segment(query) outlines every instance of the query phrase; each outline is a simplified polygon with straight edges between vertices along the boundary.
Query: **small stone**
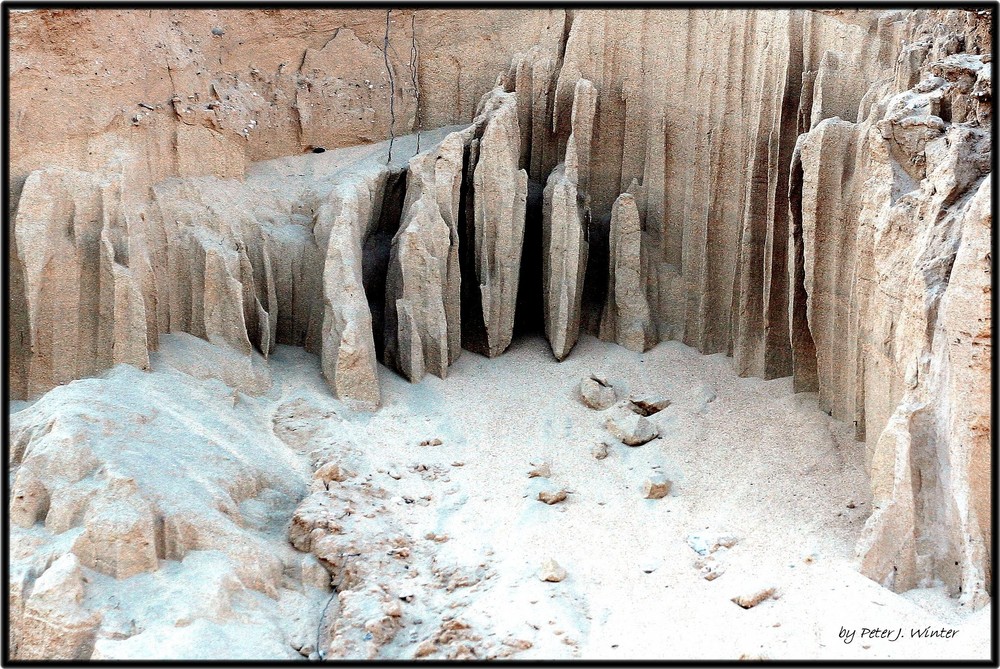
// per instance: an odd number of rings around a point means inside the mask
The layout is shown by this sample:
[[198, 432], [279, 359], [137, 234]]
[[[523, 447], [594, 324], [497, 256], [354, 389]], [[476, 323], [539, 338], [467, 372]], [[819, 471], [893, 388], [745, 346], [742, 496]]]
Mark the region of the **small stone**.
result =
[[551, 470], [549, 465], [546, 461], [536, 465], [532, 463], [534, 466], [528, 473], [528, 478], [533, 478], [537, 477], [548, 478], [551, 476]]
[[564, 490], [559, 490], [557, 491], [542, 491], [538, 493], [537, 499], [549, 505], [553, 505], [567, 499], [567, 492]]
[[649, 574], [656, 570], [662, 563], [659, 559], [653, 556], [645, 556], [640, 563], [640, 569], [645, 573]]
[[847, 509], [852, 509], [856, 508], [856, 504], [853, 500], [849, 500], [846, 505]]
[[723, 548], [727, 549], [733, 547], [738, 542], [738, 538], [734, 535], [730, 534], [709, 534], [693, 534], [688, 536], [687, 542], [692, 549], [700, 555], [707, 555], [715, 552]]
[[444, 442], [439, 438], [434, 438], [430, 439], [426, 439], [420, 442], [420, 446], [437, 446], [442, 444]]
[[605, 426], [611, 434], [629, 446], [638, 446], [646, 443], [658, 436], [658, 428], [647, 418], [628, 410], [626, 410], [606, 420]]
[[725, 573], [725, 567], [713, 554], [699, 559], [695, 563], [695, 567], [699, 569], [699, 573], [705, 580], [712, 581]]
[[657, 413], [670, 406], [672, 402], [668, 399], [653, 399], [642, 398], [638, 399], [630, 399], [628, 403], [627, 408], [633, 412], [641, 416], [649, 416]]
[[315, 471], [314, 475], [314, 479], [319, 480], [325, 483], [329, 483], [334, 481], [341, 482], [347, 478], [346, 473], [341, 469], [337, 463], [333, 462], [328, 462]]
[[394, 478], [392, 479], [398, 480], [402, 477], [401, 476], [396, 470], [390, 469], [387, 473], [389, 477]]
[[437, 644], [432, 640], [428, 639], [420, 643], [415, 650], [414, 655], [415, 658], [425, 657], [437, 651]]
[[219, 27], [213, 27], [211, 30], [212, 35], [219, 37], [223, 36], [225, 33], [224, 29], [223, 29]]
[[663, 474], [655, 473], [648, 477], [643, 485], [644, 497], [648, 499], [661, 499], [669, 494], [671, 487], [671, 482]]
[[606, 442], [601, 442], [593, 447], [592, 452], [594, 458], [598, 460], [602, 460], [609, 456], [609, 446]]
[[547, 582], [561, 582], [566, 578], [567, 572], [553, 559], [549, 558], [543, 562], [539, 574], [540, 580]]
[[753, 607], [768, 599], [775, 598], [775, 588], [770, 587], [761, 589], [750, 594], [733, 597], [731, 600], [742, 608], [748, 609]]
[[600, 410], [608, 409], [616, 400], [616, 394], [614, 388], [605, 380], [595, 376], [591, 376], [580, 383], [580, 393], [583, 403], [591, 409]]

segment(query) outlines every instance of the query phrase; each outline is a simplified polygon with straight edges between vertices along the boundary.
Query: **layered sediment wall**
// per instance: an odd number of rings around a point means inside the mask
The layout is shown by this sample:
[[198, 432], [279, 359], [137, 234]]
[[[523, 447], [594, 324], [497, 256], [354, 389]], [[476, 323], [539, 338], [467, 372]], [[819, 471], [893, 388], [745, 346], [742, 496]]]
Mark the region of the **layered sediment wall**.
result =
[[[818, 393], [821, 408], [854, 426], [866, 443], [876, 507], [859, 545], [864, 573], [896, 590], [942, 582], [971, 606], [987, 602], [990, 590], [989, 387], [990, 371], [991, 15], [968, 10], [405, 10], [117, 11], [32, 11], [11, 15], [10, 394], [22, 399], [122, 362], [144, 367], [160, 333], [183, 331], [250, 353], [292, 343], [320, 354], [331, 390], [344, 400], [371, 407], [378, 405], [378, 359], [417, 382], [426, 372], [442, 376], [463, 349], [500, 355], [513, 338], [519, 293], [537, 291], [555, 358], [565, 358], [582, 330], [639, 351], [671, 338], [710, 353], [729, 353], [741, 375], [793, 376], [798, 390]], [[311, 151], [364, 145], [413, 134], [378, 150], [358, 148], [355, 164], [327, 163]], [[539, 239], [539, 286], [522, 284], [522, 261], [533, 239]], [[136, 43], [147, 45], [148, 58], [134, 58]]]

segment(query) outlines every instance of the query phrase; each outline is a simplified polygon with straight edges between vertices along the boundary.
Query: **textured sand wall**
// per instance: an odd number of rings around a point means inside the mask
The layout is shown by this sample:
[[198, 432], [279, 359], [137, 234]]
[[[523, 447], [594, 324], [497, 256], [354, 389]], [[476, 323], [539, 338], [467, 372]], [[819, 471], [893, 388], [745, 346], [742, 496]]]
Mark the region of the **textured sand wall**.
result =
[[[437, 152], [448, 168], [409, 165], [423, 186], [407, 185], [406, 219], [388, 262], [400, 270], [385, 314], [396, 367], [418, 379], [426, 365], [441, 377], [456, 354], [454, 334], [478, 323], [491, 356], [510, 343], [520, 250], [528, 193], [555, 179], [578, 200], [540, 218], [585, 235], [564, 235], [545, 252], [587, 267], [585, 280], [566, 269], [546, 289], [563, 357], [580, 327], [640, 350], [658, 339], [679, 339], [706, 353], [729, 352], [742, 375], [793, 376], [797, 390], [818, 391], [822, 408], [850, 423], [868, 444], [877, 509], [862, 545], [866, 574], [899, 590], [940, 579], [978, 605], [988, 589], [989, 501], [989, 311], [988, 202], [991, 96], [989, 18], [970, 11], [751, 11], [745, 10], [393, 11], [390, 20], [391, 107], [383, 47], [386, 14], [378, 11], [100, 11], [30, 11], [11, 18], [11, 386], [14, 397], [28, 396], [122, 361], [142, 366], [159, 333], [180, 329], [248, 351], [290, 342], [323, 353], [326, 377], [340, 397], [377, 402], [373, 325], [361, 297], [362, 246], [382, 216], [383, 189], [402, 164], [301, 184], [292, 162], [246, 174], [253, 161], [386, 139], [394, 113], [396, 134], [478, 119], [476, 127]], [[454, 287], [455, 245], [465, 246], [461, 292]], [[136, 59], [137, 41], [154, 57]]]

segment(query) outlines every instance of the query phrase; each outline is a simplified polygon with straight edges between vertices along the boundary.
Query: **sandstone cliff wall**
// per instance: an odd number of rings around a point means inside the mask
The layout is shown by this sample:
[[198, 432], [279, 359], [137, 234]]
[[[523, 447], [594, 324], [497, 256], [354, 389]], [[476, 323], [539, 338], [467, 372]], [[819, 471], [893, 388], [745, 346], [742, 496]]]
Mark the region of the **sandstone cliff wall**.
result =
[[[731, 355], [741, 375], [794, 376], [797, 390], [818, 392], [821, 408], [855, 426], [867, 443], [876, 507], [860, 545], [864, 572], [897, 590], [940, 581], [975, 605], [990, 591], [989, 362], [991, 79], [989, 17], [979, 11], [808, 10], [401, 10], [390, 12], [387, 54], [385, 11], [40, 11], [15, 14], [11, 21], [10, 365], [12, 395], [22, 398], [124, 361], [142, 367], [158, 333], [181, 330], [248, 352], [290, 342], [323, 354], [325, 374], [337, 396], [369, 405], [379, 402], [374, 359], [381, 357], [414, 380], [428, 370], [443, 377], [462, 347], [498, 356], [511, 340], [522, 246], [541, 225], [546, 326], [556, 357], [565, 358], [581, 329], [641, 350], [664, 338]], [[397, 141], [392, 162], [317, 176], [321, 163], [263, 160], [379, 141], [422, 129], [422, 156], [411, 139]], [[474, 121], [474, 129], [447, 143], [430, 129]], [[152, 56], [136, 59], [137, 42]]]

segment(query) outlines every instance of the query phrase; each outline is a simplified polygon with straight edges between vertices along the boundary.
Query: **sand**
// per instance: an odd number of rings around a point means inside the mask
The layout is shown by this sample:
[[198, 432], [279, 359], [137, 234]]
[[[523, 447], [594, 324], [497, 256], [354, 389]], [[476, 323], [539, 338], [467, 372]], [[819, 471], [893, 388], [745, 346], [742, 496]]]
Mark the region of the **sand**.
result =
[[[283, 345], [266, 361], [255, 355], [252, 362], [188, 335], [168, 335], [147, 374], [122, 364], [100, 377], [58, 387], [34, 403], [11, 402], [13, 431], [58, 415], [66, 430], [83, 429], [73, 415], [95, 415], [107, 429], [87, 433], [97, 457], [135, 475], [145, 495], [198, 515], [235, 466], [256, 474], [263, 486], [239, 504], [237, 527], [287, 566], [270, 593], [240, 571], [238, 556], [223, 545], [160, 561], [160, 570], [118, 581], [88, 569], [85, 605], [134, 622], [117, 626], [118, 638], [98, 638], [96, 656], [112, 658], [301, 657], [312, 652], [320, 613], [331, 592], [319, 578], [306, 585], [286, 564], [314, 558], [287, 544], [287, 525], [295, 506], [307, 494], [313, 464], [336, 460], [355, 473], [342, 490], [385, 490], [369, 498], [371, 519], [358, 514], [350, 541], [373, 550], [391, 537], [412, 546], [405, 569], [374, 569], [340, 602], [335, 597], [320, 626], [321, 649], [333, 635], [359, 628], [367, 655], [408, 659], [450, 619], [467, 626], [462, 644], [441, 645], [429, 657], [443, 657], [461, 646], [475, 657], [618, 659], [988, 659], [990, 606], [970, 615], [935, 587], [896, 595], [857, 573], [853, 545], [871, 511], [862, 444], [853, 440], [853, 428], [817, 410], [815, 395], [792, 393], [790, 379], [737, 378], [730, 359], [668, 341], [641, 355], [584, 335], [567, 360], [557, 364], [541, 336], [520, 337], [503, 356], [491, 360], [464, 350], [445, 381], [431, 376], [416, 385], [379, 366], [384, 406], [373, 414], [353, 412], [331, 396], [321, 376], [318, 357]], [[601, 426], [609, 411], [590, 410], [579, 400], [579, 382], [593, 373], [610, 381], [620, 398], [670, 399], [670, 407], [650, 416], [661, 437], [638, 447], [625, 446]], [[39, 525], [11, 530], [12, 574], [38, 569], [38, 554], [66, 552], [72, 541]], [[363, 590], [400, 603], [390, 639], [362, 630], [374, 615]], [[730, 534], [737, 542], [712, 554], [722, 573], [712, 581], [701, 577], [693, 534], [708, 540]], [[663, 499], [644, 499], [643, 483], [656, 472], [671, 480], [671, 492]], [[540, 569], [551, 558], [567, 573], [559, 583], [540, 580]], [[951, 639], [911, 638], [911, 629], [958, 629]], [[184, 454], [179, 470], [153, 475], [142, 470]], [[746, 610], [731, 600], [769, 590], [775, 594]], [[567, 491], [566, 500], [550, 506], [537, 500], [539, 491]], [[861, 638], [862, 628], [891, 630], [887, 639]], [[528, 478], [529, 471], [546, 463], [551, 475]], [[607, 442], [608, 457], [595, 459], [593, 448]], [[349, 560], [386, 560], [372, 552]]]

